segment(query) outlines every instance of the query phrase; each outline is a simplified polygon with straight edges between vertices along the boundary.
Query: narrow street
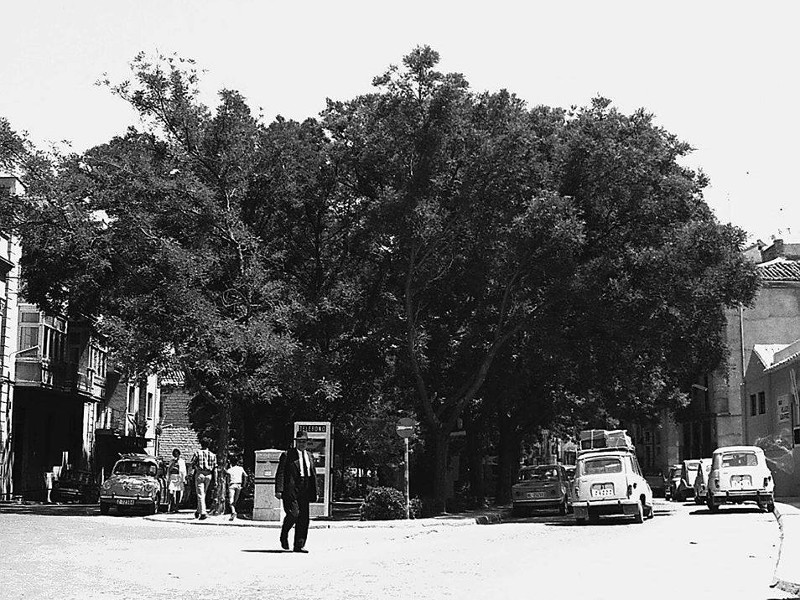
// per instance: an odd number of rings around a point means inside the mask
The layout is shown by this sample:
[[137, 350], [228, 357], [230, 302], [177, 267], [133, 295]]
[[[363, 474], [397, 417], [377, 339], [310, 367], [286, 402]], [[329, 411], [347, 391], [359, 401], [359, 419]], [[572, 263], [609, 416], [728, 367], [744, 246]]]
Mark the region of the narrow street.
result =
[[752, 600], [789, 597], [769, 587], [779, 545], [779, 529], [772, 515], [745, 508], [728, 508], [713, 516], [703, 507], [659, 502], [656, 518], [641, 525], [609, 521], [593, 526], [575, 526], [570, 516], [543, 515], [492, 525], [311, 529], [307, 555], [280, 552], [277, 541], [278, 530], [269, 528], [161, 524], [134, 516], [101, 516], [93, 509], [59, 507], [46, 515], [27, 510], [0, 510], [0, 535], [4, 558], [0, 566], [5, 598], [197, 598], [374, 599], [503, 598], [512, 596], [599, 599], [701, 597]]

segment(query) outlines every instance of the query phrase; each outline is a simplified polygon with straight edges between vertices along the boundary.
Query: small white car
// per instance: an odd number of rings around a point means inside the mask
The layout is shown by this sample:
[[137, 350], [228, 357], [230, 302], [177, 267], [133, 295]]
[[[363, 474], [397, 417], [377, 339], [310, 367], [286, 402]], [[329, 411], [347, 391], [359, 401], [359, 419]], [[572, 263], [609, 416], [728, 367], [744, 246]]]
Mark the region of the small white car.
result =
[[774, 511], [774, 482], [771, 472], [768, 468], [763, 450], [755, 446], [728, 446], [714, 450], [707, 488], [707, 504], [710, 511], [714, 512], [718, 510], [720, 505], [728, 503], [740, 504], [748, 501], [757, 503], [760, 508], [770, 512]]
[[638, 524], [654, 516], [652, 490], [643, 475], [633, 450], [617, 448], [602, 449], [581, 451], [578, 456], [573, 490], [573, 500], [572, 505], [576, 522], [583, 525], [587, 521], [595, 522], [602, 516], [622, 516], [633, 517]]

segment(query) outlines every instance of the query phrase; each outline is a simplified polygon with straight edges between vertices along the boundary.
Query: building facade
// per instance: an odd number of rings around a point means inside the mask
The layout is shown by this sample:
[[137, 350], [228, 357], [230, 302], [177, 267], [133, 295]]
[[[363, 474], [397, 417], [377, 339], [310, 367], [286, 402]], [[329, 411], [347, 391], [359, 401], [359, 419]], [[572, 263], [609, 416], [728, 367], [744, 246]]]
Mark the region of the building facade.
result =
[[744, 420], [744, 442], [748, 445], [755, 445], [763, 448], [775, 481], [775, 493], [779, 496], [800, 496], [800, 407], [797, 379], [800, 368], [800, 338], [791, 344], [756, 345], [749, 362], [744, 389], [745, 411]]
[[158, 456], [157, 441], [162, 411], [161, 406], [161, 395], [157, 375], [125, 376], [111, 368], [108, 373], [106, 384], [106, 396], [98, 407], [95, 425], [95, 472], [101, 481], [108, 475], [117, 459], [124, 453], [145, 453]]
[[42, 312], [36, 305], [20, 302], [18, 306], [18, 349], [15, 360], [12, 450], [13, 454], [12, 475], [14, 494], [24, 498], [37, 499], [44, 494], [44, 478], [46, 473], [52, 473], [64, 468], [76, 471], [93, 472], [93, 461], [97, 407], [105, 397], [107, 351], [103, 340], [94, 333], [89, 323], [74, 322]]
[[787, 243], [779, 239], [769, 246], [759, 243], [746, 250], [745, 254], [756, 263], [761, 285], [752, 307], [740, 307], [727, 310], [725, 336], [728, 352], [727, 360], [715, 371], [706, 375], [694, 383], [688, 391], [691, 403], [675, 417], [667, 416], [662, 418], [662, 431], [668, 431], [672, 426], [677, 427], [677, 436], [671, 436], [664, 459], [660, 464], [662, 470], [674, 463], [689, 458], [708, 458], [717, 447], [747, 443], [746, 425], [749, 398], [745, 391], [747, 373], [754, 356], [759, 357], [754, 348], [766, 346], [785, 346], [800, 338], [800, 244]]
[[[21, 249], [18, 241], [12, 236], [0, 232], [0, 500], [10, 500], [12, 496], [12, 474], [13, 466], [12, 437], [14, 393], [14, 366], [18, 348], [17, 344], [18, 296]], [[0, 195], [17, 195], [22, 193], [23, 189], [16, 178], [8, 177], [0, 177]]]

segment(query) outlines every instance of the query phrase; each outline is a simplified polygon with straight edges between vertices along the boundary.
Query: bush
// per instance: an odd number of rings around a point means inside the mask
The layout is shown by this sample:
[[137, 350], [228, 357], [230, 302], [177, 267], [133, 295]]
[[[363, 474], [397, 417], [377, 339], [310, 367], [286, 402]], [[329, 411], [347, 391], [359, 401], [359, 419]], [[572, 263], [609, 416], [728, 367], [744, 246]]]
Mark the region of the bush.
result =
[[360, 508], [360, 514], [361, 520], [383, 520], [404, 519], [406, 514], [405, 509], [405, 497], [400, 491], [389, 487], [376, 487], [369, 490], [365, 499]]
[[337, 500], [341, 500], [353, 498], [360, 498], [364, 497], [363, 490], [358, 478], [347, 470], [343, 475], [338, 472], [334, 474], [334, 495]]

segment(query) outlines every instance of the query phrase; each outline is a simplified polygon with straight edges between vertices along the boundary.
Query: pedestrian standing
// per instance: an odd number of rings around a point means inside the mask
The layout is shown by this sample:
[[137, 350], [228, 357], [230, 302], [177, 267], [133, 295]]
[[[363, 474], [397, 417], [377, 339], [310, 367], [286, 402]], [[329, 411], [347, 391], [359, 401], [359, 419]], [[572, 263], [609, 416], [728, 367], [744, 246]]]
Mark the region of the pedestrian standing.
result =
[[230, 466], [227, 470], [228, 484], [228, 498], [231, 510], [230, 521], [232, 521], [237, 517], [236, 504], [246, 481], [246, 474], [243, 468], [239, 466], [237, 457], [230, 457]]
[[281, 455], [276, 475], [276, 497], [282, 501], [286, 515], [283, 522], [280, 537], [280, 542], [283, 549], [288, 550], [289, 546], [288, 535], [291, 528], [295, 526], [293, 552], [308, 552], [305, 548], [309, 525], [309, 503], [317, 500], [317, 490], [316, 473], [313, 458], [307, 450], [308, 437], [306, 431], [298, 431], [295, 437], [295, 447], [289, 449]]
[[174, 448], [172, 452], [173, 457], [168, 466], [168, 475], [169, 513], [177, 513], [179, 505], [182, 499], [185, 489], [185, 482], [187, 478], [187, 469], [185, 461], [181, 456], [181, 452], [178, 448]]
[[194, 517], [203, 520], [207, 519], [206, 498], [206, 493], [213, 480], [213, 475], [216, 464], [216, 455], [208, 449], [209, 441], [206, 437], [200, 440], [201, 449], [194, 454], [192, 461], [195, 477], [195, 486], [197, 497], [197, 509]]

